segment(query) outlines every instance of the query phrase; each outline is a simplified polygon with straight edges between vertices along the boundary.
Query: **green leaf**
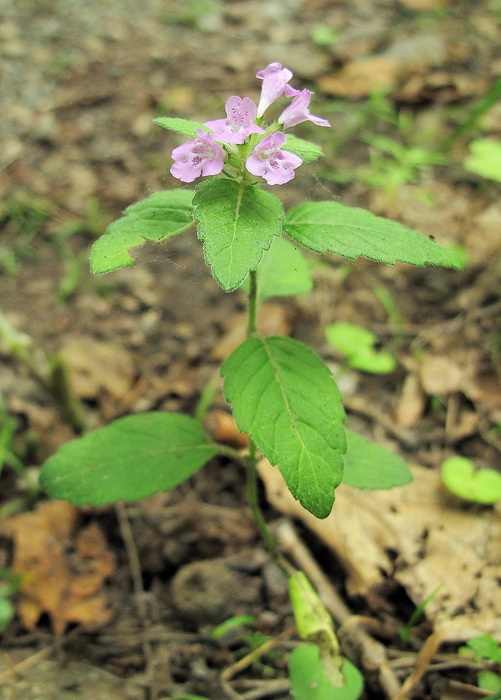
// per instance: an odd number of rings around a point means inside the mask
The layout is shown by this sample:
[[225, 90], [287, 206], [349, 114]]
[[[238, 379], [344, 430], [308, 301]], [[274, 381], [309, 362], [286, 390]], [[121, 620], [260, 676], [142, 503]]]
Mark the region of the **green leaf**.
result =
[[289, 674], [292, 693], [299, 700], [358, 700], [363, 690], [363, 678], [359, 670], [348, 659], [343, 659], [342, 671], [345, 681], [345, 685], [341, 687], [334, 686], [327, 677], [320, 661], [318, 648], [313, 645], [305, 645], [295, 648], [292, 652], [289, 659]]
[[178, 118], [159, 117], [153, 120], [155, 124], [159, 125], [166, 129], [182, 134], [193, 139], [197, 137], [196, 130], [198, 129], [202, 129], [206, 132], [212, 132], [213, 131], [201, 123], [194, 121]]
[[322, 149], [316, 144], [298, 138], [288, 133], [284, 149], [293, 153], [300, 157], [305, 164], [313, 161], [324, 155]]
[[465, 158], [463, 165], [468, 170], [485, 178], [501, 182], [501, 140], [485, 138], [476, 140], [470, 143], [469, 147], [471, 154]]
[[170, 490], [185, 480], [216, 454], [217, 449], [195, 420], [184, 415], [158, 412], [150, 412], [118, 419], [104, 428], [100, 428], [62, 446], [57, 453], [46, 461], [41, 470], [41, 486], [54, 498], [68, 501], [76, 505], [88, 504], [97, 506], [123, 500], [138, 500], [156, 492]]
[[346, 356], [347, 363], [350, 367], [375, 374], [384, 374], [393, 372], [397, 365], [395, 358], [388, 352], [375, 350], [374, 346], [377, 341], [376, 335], [369, 330], [358, 325], [344, 322], [338, 322], [327, 326], [325, 333], [326, 338], [331, 345], [342, 354]]
[[413, 479], [412, 474], [404, 460], [397, 455], [377, 444], [367, 440], [362, 436], [346, 428], [347, 449], [345, 457], [345, 465], [343, 477], [343, 482], [360, 489], [389, 489], [410, 483]]
[[0, 598], [0, 631], [4, 630], [15, 615], [15, 608], [12, 602], [5, 598]]
[[329, 252], [352, 259], [361, 256], [385, 263], [393, 264], [398, 261], [421, 266], [429, 264], [458, 268], [462, 268], [462, 261], [455, 251], [440, 247], [431, 239], [405, 227], [397, 222], [376, 216], [370, 212], [359, 208], [350, 207], [334, 202], [324, 201], [322, 202], [306, 202], [294, 207], [288, 212], [284, 226], [285, 232], [298, 243], [320, 254]]
[[501, 676], [493, 671], [487, 669], [479, 670], [478, 677], [478, 687], [485, 691], [492, 693], [496, 693], [501, 690]]
[[494, 662], [501, 663], [501, 648], [494, 638], [490, 635], [485, 635], [477, 635], [466, 642], [467, 646], [474, 653], [476, 661], [480, 661], [484, 659], [488, 659]]
[[332, 619], [316, 591], [302, 571], [296, 571], [289, 579], [289, 595], [298, 633], [301, 639], [315, 643], [318, 647], [320, 658], [324, 673], [334, 686], [339, 687], [344, 684], [342, 669], [343, 660], [340, 654], [339, 644], [335, 634]]
[[94, 243], [91, 255], [91, 273], [99, 274], [134, 264], [134, 259], [130, 256], [128, 251], [132, 248], [143, 244], [148, 240], [157, 243], [181, 233], [193, 225], [193, 191], [182, 189], [177, 190], [157, 192], [131, 206], [126, 209], [122, 218], [114, 222], [107, 228], [107, 232]]
[[227, 291], [231, 291], [240, 285], [250, 270], [255, 270], [258, 266], [265, 250], [269, 250], [274, 236], [279, 236], [284, 215], [281, 202], [273, 195], [254, 186], [246, 185], [224, 178], [205, 181], [198, 186], [194, 200], [195, 210], [194, 216], [198, 223], [198, 237], [203, 241], [205, 257], [217, 282]]
[[255, 337], [247, 340], [237, 348], [223, 364], [221, 374], [225, 378], [224, 391], [226, 398], [232, 405], [237, 425], [242, 432], [249, 433], [265, 457], [274, 465], [278, 466], [292, 495], [308, 510], [319, 518], [325, 518], [330, 513], [334, 499], [334, 490], [342, 479], [343, 459], [346, 443], [343, 425], [344, 413], [339, 392], [329, 369], [310, 348], [295, 340], [281, 337]]
[[[312, 282], [307, 261], [297, 247], [286, 239], [280, 237], [274, 239], [270, 249], [264, 253], [262, 261], [258, 269], [257, 282], [258, 298], [263, 299], [268, 297], [292, 295], [309, 292], [312, 287]], [[245, 291], [249, 292], [249, 281], [247, 277], [242, 286]]]
[[501, 500], [501, 473], [491, 468], [476, 469], [474, 464], [468, 459], [458, 456], [454, 456], [443, 461], [441, 469], [441, 477], [444, 484], [452, 493], [465, 500], [489, 505]]

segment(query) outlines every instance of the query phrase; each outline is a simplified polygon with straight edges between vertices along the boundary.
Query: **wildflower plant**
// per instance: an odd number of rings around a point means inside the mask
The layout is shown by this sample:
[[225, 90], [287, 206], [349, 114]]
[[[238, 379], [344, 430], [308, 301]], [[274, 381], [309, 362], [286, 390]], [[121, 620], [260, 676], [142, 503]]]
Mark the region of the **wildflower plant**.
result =
[[[440, 247], [435, 241], [392, 221], [331, 201], [307, 201], [285, 211], [274, 189], [292, 180], [301, 166], [323, 155], [320, 148], [289, 133], [300, 122], [309, 121], [322, 128], [330, 128], [328, 121], [309, 112], [312, 92], [291, 86], [292, 72], [278, 63], [272, 63], [255, 76], [263, 82], [258, 106], [249, 97], [230, 96], [225, 105], [226, 117], [202, 123], [176, 118], [157, 118], [155, 123], [191, 139], [173, 150], [171, 174], [185, 184], [204, 178], [193, 190], [186, 188], [157, 192], [130, 207], [93, 246], [90, 269], [97, 274], [134, 264], [129, 250], [147, 241], [163, 242], [195, 225], [213, 276], [226, 293], [242, 287], [248, 294], [247, 339], [222, 363], [223, 390], [240, 431], [249, 434], [249, 451], [244, 455], [211, 439], [198, 419], [181, 414], [154, 412], [124, 417], [65, 445], [43, 465], [41, 485], [54, 497], [76, 504], [102, 505], [119, 500], [134, 500], [176, 487], [217, 454], [229, 456], [246, 466], [248, 500], [260, 531], [270, 548], [277, 554], [257, 501], [256, 464], [261, 455], [280, 471], [293, 497], [317, 518], [325, 518], [332, 509], [336, 487], [343, 481], [360, 488], [388, 488], [410, 482], [410, 472], [400, 458], [345, 429], [342, 399], [330, 370], [311, 348], [292, 338], [262, 335], [256, 328], [257, 305], [266, 296], [286, 295], [309, 290], [312, 284], [300, 248], [320, 254], [330, 253], [350, 259], [361, 256], [391, 265], [400, 261], [420, 266], [431, 264], [459, 269], [461, 261], [454, 251]], [[269, 119], [274, 109], [279, 117]]]

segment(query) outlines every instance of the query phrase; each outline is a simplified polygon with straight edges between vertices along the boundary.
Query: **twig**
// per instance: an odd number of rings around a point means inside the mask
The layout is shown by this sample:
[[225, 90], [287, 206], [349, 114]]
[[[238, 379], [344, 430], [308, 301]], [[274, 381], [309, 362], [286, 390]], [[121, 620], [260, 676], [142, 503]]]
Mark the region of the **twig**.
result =
[[[115, 503], [115, 509], [119, 525], [121, 536], [125, 545], [128, 559], [134, 593], [135, 602], [142, 626], [145, 626], [148, 616], [147, 607], [145, 601], [145, 593], [142, 580], [142, 575], [138, 551], [123, 500]], [[141, 646], [148, 670], [152, 667], [153, 655], [151, 643], [147, 639], [143, 639]], [[151, 700], [156, 700], [158, 694], [154, 688], [150, 686], [150, 692]]]
[[378, 672], [381, 686], [385, 692], [387, 697], [393, 699], [400, 691], [400, 685], [389, 665], [384, 646], [372, 638], [362, 627], [357, 617], [353, 615], [327, 578], [310, 552], [301, 540], [292, 524], [285, 519], [278, 527], [276, 532], [279, 543], [284, 553], [291, 557], [312, 583], [335, 620], [342, 627], [339, 631], [341, 644], [346, 654], [349, 650], [355, 653], [364, 669], [374, 672]]
[[411, 691], [414, 687], [418, 683], [429, 668], [432, 660], [443, 639], [442, 634], [438, 631], [431, 634], [422, 646], [416, 657], [416, 666], [412, 673], [407, 678], [403, 684], [399, 693], [395, 696], [394, 700], [407, 700]]
[[233, 664], [225, 669], [221, 674], [221, 679], [224, 681], [228, 681], [237, 673], [243, 670], [270, 650], [281, 644], [282, 640], [291, 636], [295, 630], [295, 626], [291, 626], [275, 637], [268, 640], [258, 647], [250, 652]]
[[[28, 670], [47, 658], [54, 652], [54, 645], [50, 645], [21, 661], [0, 674], [0, 685], [6, 683], [14, 677], [20, 676]], [[3, 656], [8, 658], [4, 652]]]
[[286, 679], [278, 679], [280, 680], [268, 681], [262, 687], [245, 693], [240, 696], [242, 700], [259, 700], [271, 696], [275, 698], [283, 693], [288, 693], [290, 689], [290, 682]]

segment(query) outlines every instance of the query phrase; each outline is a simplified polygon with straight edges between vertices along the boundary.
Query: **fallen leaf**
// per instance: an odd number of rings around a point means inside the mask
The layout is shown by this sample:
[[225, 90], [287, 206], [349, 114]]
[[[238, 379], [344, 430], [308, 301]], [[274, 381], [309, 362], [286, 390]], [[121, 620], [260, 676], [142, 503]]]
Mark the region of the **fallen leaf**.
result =
[[397, 60], [384, 56], [375, 56], [354, 60], [346, 65], [335, 75], [326, 75], [319, 78], [318, 83], [319, 90], [330, 95], [338, 95], [351, 98], [359, 98], [380, 90], [393, 88], [401, 73], [401, 69]]
[[421, 11], [425, 11], [434, 9], [438, 9], [446, 6], [449, 4], [449, 0], [397, 0], [403, 5], [409, 8]]
[[426, 394], [430, 396], [449, 394], [461, 390], [463, 382], [464, 368], [459, 365], [449, 356], [443, 356], [428, 354], [421, 359], [419, 371], [419, 375], [422, 386]]
[[220, 442], [224, 444], [230, 445], [236, 448], [244, 448], [248, 446], [249, 440], [248, 435], [245, 435], [240, 432], [232, 415], [226, 411], [219, 409], [214, 409], [208, 413], [204, 422], [204, 426], [216, 442]]
[[116, 399], [120, 399], [131, 389], [136, 373], [136, 369], [131, 354], [121, 347], [111, 343], [99, 341], [87, 336], [76, 336], [69, 339], [62, 348], [60, 352], [66, 363], [72, 389], [78, 397], [86, 399], [94, 398], [104, 391]]
[[11, 570], [20, 576], [22, 581], [18, 606], [18, 612], [23, 625], [29, 630], [33, 630], [42, 614], [49, 613], [54, 633], [61, 634], [70, 622], [80, 623], [87, 629], [99, 628], [110, 620], [112, 614], [101, 585], [113, 572], [115, 567], [113, 554], [107, 549], [104, 537], [97, 523], [92, 523], [77, 532], [78, 509], [62, 501], [49, 501], [38, 506], [35, 511], [15, 516], [4, 521], [0, 528], [0, 533], [14, 541], [14, 555]]
[[426, 403], [426, 398], [422, 388], [420, 380], [416, 373], [411, 372], [405, 378], [397, 404], [395, 413], [398, 424], [404, 428], [409, 428], [415, 425], [424, 412]]
[[[290, 494], [278, 470], [262, 459], [258, 467], [270, 503], [281, 512], [299, 519], [336, 553], [347, 573], [347, 589], [351, 595], [366, 595], [388, 577], [392, 577], [404, 587], [417, 607], [436, 589], [436, 596], [426, 604], [426, 616], [452, 641], [462, 640], [478, 634], [491, 634], [501, 642], [501, 589], [498, 582], [501, 577], [501, 521], [494, 511], [463, 508], [445, 495], [438, 472], [420, 467], [413, 467], [414, 481], [408, 485], [387, 491], [361, 491], [342, 484], [336, 491], [336, 499], [332, 513], [324, 520], [317, 519], [301, 507]], [[397, 561], [389, 554], [397, 552]]]

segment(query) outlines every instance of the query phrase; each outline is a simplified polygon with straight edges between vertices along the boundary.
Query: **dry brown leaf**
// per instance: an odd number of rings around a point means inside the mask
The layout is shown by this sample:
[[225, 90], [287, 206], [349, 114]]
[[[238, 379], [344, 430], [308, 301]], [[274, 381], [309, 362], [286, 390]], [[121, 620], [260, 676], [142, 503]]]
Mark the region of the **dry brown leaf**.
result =
[[244, 448], [248, 446], [249, 440], [248, 435], [243, 434], [239, 431], [234, 418], [230, 413], [221, 409], [214, 409], [208, 413], [204, 422], [204, 426], [215, 441], [230, 445], [239, 448]]
[[136, 374], [136, 370], [131, 354], [119, 346], [111, 343], [96, 340], [88, 336], [74, 336], [67, 341], [60, 352], [66, 363], [72, 388], [78, 397], [86, 399], [98, 396], [103, 390], [114, 398], [119, 399], [126, 395], [131, 388]]
[[[259, 472], [265, 484], [268, 498], [272, 505], [282, 512], [300, 519], [330, 547], [342, 561], [348, 576], [347, 587], [350, 594], [366, 594], [390, 575], [404, 586], [411, 599], [418, 605], [437, 589], [436, 596], [426, 605], [426, 614], [449, 640], [462, 640], [477, 634], [490, 634], [501, 641], [501, 590], [498, 583], [501, 577], [501, 522], [498, 514], [490, 510], [464, 509], [445, 495], [437, 472], [419, 467], [413, 468], [414, 482], [406, 486], [386, 491], [361, 491], [342, 484], [337, 490], [337, 497], [332, 513], [324, 520], [319, 520], [305, 510], [291, 496], [278, 470], [264, 460], [259, 464]], [[389, 552], [398, 552], [397, 562], [390, 557]]]
[[318, 88], [325, 94], [356, 98], [368, 95], [379, 90], [393, 88], [401, 73], [401, 67], [396, 59], [384, 56], [374, 56], [353, 61], [344, 66], [336, 75], [326, 75], [318, 79]]
[[420, 362], [419, 375], [422, 386], [424, 390], [429, 396], [449, 394], [455, 392], [460, 391], [462, 387], [465, 368], [459, 365], [450, 355], [446, 356], [433, 355], [429, 354], [423, 356]]
[[411, 372], [405, 378], [397, 404], [395, 413], [398, 424], [404, 428], [409, 428], [415, 425], [424, 412], [426, 403], [426, 399], [419, 378], [415, 373]]
[[33, 630], [42, 614], [49, 613], [54, 633], [62, 633], [69, 622], [77, 622], [89, 629], [95, 629], [108, 622], [112, 614], [102, 589], [102, 583], [114, 572], [114, 557], [107, 547], [102, 533], [97, 523], [92, 523], [75, 534], [79, 510], [65, 502], [51, 501], [39, 505], [35, 511], [15, 516], [6, 520], [0, 528], [1, 534], [14, 540], [14, 557], [11, 570], [22, 577], [18, 610], [23, 625], [29, 630]]
[[445, 7], [449, 4], [449, 0], [398, 0], [401, 4], [412, 9], [423, 11]]

